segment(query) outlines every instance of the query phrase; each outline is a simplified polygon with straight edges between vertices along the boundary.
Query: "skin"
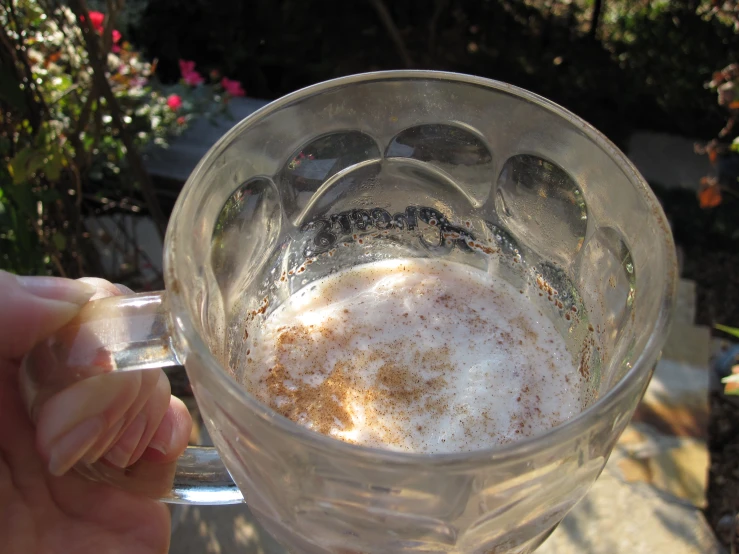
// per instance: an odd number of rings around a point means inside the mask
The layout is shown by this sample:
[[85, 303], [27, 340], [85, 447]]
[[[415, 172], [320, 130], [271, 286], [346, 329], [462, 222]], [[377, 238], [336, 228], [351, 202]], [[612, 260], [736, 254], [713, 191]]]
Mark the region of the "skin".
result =
[[165, 465], [178, 457], [187, 445], [191, 424], [190, 416], [182, 402], [171, 396], [167, 379], [160, 370], [98, 376], [79, 382], [46, 398], [35, 399], [33, 422], [20, 391], [19, 369], [24, 353], [70, 320], [87, 300], [128, 293], [127, 289], [96, 279], [87, 279], [85, 283], [49, 278], [20, 279], [0, 271], [0, 436], [0, 534], [3, 552], [9, 554], [47, 554], [75, 552], [81, 554], [143, 554], [166, 553], [169, 547], [170, 513], [163, 503], [110, 486], [86, 480], [69, 468], [80, 460], [107, 464], [111, 467], [127, 467], [137, 462]]

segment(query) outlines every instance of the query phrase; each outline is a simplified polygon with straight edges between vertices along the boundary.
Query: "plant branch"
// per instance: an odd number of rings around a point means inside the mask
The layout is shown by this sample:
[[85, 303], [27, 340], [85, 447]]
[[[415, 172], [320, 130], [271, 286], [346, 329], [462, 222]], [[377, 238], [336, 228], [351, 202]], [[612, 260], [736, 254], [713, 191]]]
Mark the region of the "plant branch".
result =
[[58, 249], [55, 248], [45, 236], [43, 230], [32, 216], [29, 220], [40, 241], [44, 246], [51, 260], [55, 266], [60, 277], [66, 277], [67, 275], [61, 262], [61, 258]]
[[136, 240], [129, 235], [124, 225], [113, 215], [111, 219], [123, 236], [124, 243], [128, 243], [132, 247], [136, 254], [136, 256], [141, 256], [148, 265], [149, 265], [156, 275], [158, 279], [162, 279], [162, 274], [156, 268], [152, 260], [148, 255], [138, 244]]
[[428, 52], [432, 56], [436, 47], [437, 30], [438, 23], [440, 18], [448, 4], [449, 0], [436, 0], [434, 10], [429, 23]]
[[[114, 125], [120, 133], [122, 141], [126, 149], [126, 156], [134, 176], [139, 183], [150, 214], [160, 235], [163, 240], [166, 224], [166, 219], [153, 189], [152, 183], [130, 134], [123, 121], [120, 108], [108, 81], [102, 56], [98, 36], [93, 30], [86, 4], [84, 0], [70, 0], [71, 7], [80, 22], [93, 72], [93, 78], [99, 91], [105, 99]], [[80, 16], [84, 18], [83, 22]]]
[[390, 37], [394, 43], [397, 51], [403, 61], [406, 68], [410, 68], [414, 66], [413, 61], [406, 47], [402, 37], [388, 9], [383, 0], [369, 0], [386, 29]]

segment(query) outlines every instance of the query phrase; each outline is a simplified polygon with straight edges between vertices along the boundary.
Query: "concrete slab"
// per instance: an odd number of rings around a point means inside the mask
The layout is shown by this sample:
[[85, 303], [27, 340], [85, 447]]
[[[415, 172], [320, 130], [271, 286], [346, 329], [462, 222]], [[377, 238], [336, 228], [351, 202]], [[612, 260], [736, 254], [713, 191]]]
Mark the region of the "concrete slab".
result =
[[690, 324], [679, 321], [675, 321], [662, 352], [662, 358], [689, 364], [696, 367], [707, 368], [711, 353], [711, 331], [709, 327]]
[[286, 550], [275, 541], [256, 521], [245, 505], [234, 505], [232, 506], [211, 506], [203, 507], [185, 506], [176, 514], [173, 523], [177, 527], [173, 533], [169, 554], [287, 554]]
[[269, 102], [265, 100], [249, 98], [234, 98], [229, 102], [229, 107], [232, 117], [220, 116], [212, 123], [202, 118], [194, 121], [182, 135], [173, 140], [167, 148], [153, 148], [144, 153], [144, 163], [150, 174], [170, 179], [185, 181], [200, 160], [213, 145], [228, 131], [240, 121]]
[[643, 484], [626, 484], [606, 469], [584, 500], [577, 505], [548, 540], [537, 550], [537, 554], [650, 554], [660, 553], [681, 554], [722, 554], [723, 550], [713, 535], [700, 510], [684, 503], [676, 502], [661, 494], [651, 486]]
[[711, 172], [711, 166], [707, 156], [699, 155], [694, 152], [694, 144], [700, 141], [670, 134], [641, 131], [635, 133], [630, 137], [626, 150], [627, 155], [647, 181], [659, 184], [671, 188], [685, 188], [697, 191], [700, 183], [700, 179]]

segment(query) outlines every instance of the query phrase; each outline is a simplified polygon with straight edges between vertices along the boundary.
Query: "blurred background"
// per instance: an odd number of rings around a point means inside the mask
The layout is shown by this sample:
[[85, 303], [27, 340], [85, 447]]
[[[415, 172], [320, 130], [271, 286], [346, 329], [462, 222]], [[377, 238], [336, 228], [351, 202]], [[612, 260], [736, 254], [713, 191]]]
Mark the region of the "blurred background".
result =
[[[419, 68], [467, 73], [513, 83], [557, 102], [593, 124], [627, 153], [647, 178], [668, 214], [679, 249], [682, 276], [696, 282], [696, 324], [739, 326], [739, 182], [739, 125], [739, 6], [735, 0], [299, 0], [0, 0], [0, 268], [17, 273], [104, 277], [139, 290], [161, 289], [161, 235], [185, 176], [211, 144], [236, 121], [266, 102], [308, 85], [347, 74], [386, 69]], [[706, 513], [712, 525], [739, 506], [737, 406], [721, 394], [712, 400], [711, 443], [712, 464]], [[734, 535], [723, 542], [733, 546]]]

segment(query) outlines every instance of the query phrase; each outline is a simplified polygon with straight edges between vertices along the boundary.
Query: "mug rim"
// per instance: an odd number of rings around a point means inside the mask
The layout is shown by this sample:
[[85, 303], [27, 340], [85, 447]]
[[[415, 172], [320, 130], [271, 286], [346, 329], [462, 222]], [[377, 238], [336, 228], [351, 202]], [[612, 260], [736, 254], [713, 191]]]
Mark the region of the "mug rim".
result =
[[[652, 371], [667, 337], [674, 308], [677, 283], [677, 258], [672, 234], [664, 212], [650, 187], [628, 158], [598, 130], [575, 114], [544, 97], [507, 83], [460, 73], [423, 70], [392, 70], [355, 74], [329, 80], [300, 89], [265, 105], [239, 122], [220, 138], [201, 159], [183, 187], [171, 216], [164, 243], [164, 276], [171, 325], [185, 361], [189, 352], [196, 351], [210, 376], [215, 378], [220, 386], [262, 419], [298, 440], [355, 456], [369, 456], [386, 463], [408, 463], [447, 464], [458, 462], [473, 462], [482, 458], [500, 460], [519, 459], [533, 452], [538, 453], [579, 436], [591, 426], [598, 413], [607, 411], [629, 394], [644, 374]], [[393, 80], [446, 81], [483, 87], [530, 102], [566, 120], [577, 127], [615, 162], [642, 197], [662, 231], [657, 237], [664, 242], [667, 268], [661, 293], [662, 301], [648, 340], [630, 368], [610, 390], [575, 416], [545, 432], [510, 443], [472, 451], [433, 453], [404, 452], [350, 443], [319, 433], [292, 421], [266, 406], [239, 384], [215, 357], [194, 324], [189, 307], [180, 293], [175, 267], [178, 249], [175, 245], [177, 215], [212, 163], [242, 132], [269, 115], [302, 98], [360, 83]]]

